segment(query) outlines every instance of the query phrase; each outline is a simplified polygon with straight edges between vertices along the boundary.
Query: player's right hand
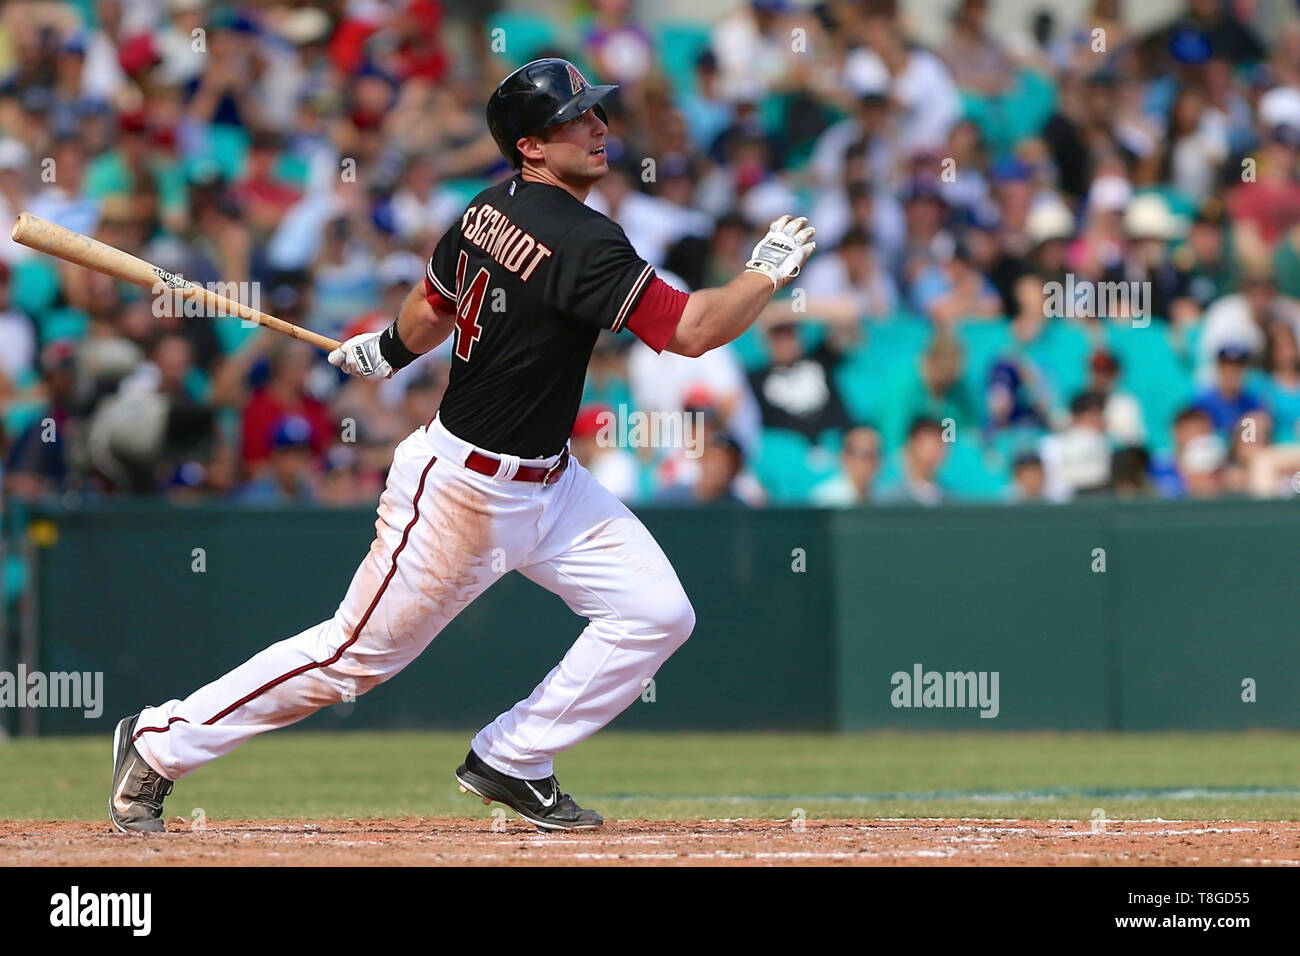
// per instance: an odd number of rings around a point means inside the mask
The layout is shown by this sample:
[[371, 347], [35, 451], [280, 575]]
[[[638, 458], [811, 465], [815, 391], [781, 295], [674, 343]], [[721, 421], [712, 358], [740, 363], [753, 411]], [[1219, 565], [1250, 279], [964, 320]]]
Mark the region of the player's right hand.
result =
[[765, 237], [755, 246], [750, 260], [746, 264], [746, 270], [762, 273], [774, 283], [774, 290], [778, 290], [799, 274], [802, 265], [815, 249], [816, 244], [810, 241], [816, 229], [807, 223], [807, 218], [785, 215], [774, 221]]
[[380, 338], [383, 332], [362, 333], [348, 339], [327, 355], [330, 364], [343, 369], [346, 373], [365, 379], [385, 379], [392, 376], [394, 370], [380, 352]]

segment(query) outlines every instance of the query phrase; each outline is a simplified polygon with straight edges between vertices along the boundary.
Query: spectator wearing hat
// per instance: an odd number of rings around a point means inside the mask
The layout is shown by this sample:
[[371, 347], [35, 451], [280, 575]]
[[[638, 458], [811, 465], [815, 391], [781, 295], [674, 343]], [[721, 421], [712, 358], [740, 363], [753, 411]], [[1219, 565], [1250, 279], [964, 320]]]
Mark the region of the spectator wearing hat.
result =
[[1198, 380], [1205, 383], [1212, 379], [1219, 351], [1227, 345], [1244, 348], [1254, 355], [1263, 354], [1267, 343], [1266, 330], [1273, 322], [1282, 322], [1290, 326], [1300, 339], [1300, 303], [1279, 294], [1273, 273], [1268, 267], [1250, 266], [1241, 277], [1238, 291], [1216, 300], [1205, 312], [1198, 344]]
[[1157, 49], [1163, 51], [1174, 61], [1173, 65], [1184, 62], [1196, 62], [1194, 51], [1204, 47], [1206, 57], [1210, 52], [1236, 66], [1259, 61], [1265, 55], [1265, 49], [1255, 30], [1238, 16], [1237, 7], [1215, 0], [1190, 0], [1184, 12], [1156, 34]]
[[309, 505], [315, 503], [316, 497], [315, 485], [316, 481], [313, 447], [315, 428], [306, 418], [296, 414], [288, 414], [273, 421], [269, 436], [269, 450], [264, 467], [238, 490], [236, 497], [241, 503], [260, 506]]
[[[1170, 244], [1186, 235], [1187, 223], [1171, 211], [1166, 200], [1158, 194], [1148, 193], [1133, 198], [1124, 214], [1124, 227], [1127, 240], [1122, 261], [1113, 264], [1101, 276], [1102, 281], [1130, 283], [1130, 288], [1150, 290], [1144, 294], [1146, 301], [1141, 303], [1145, 318], [1155, 317], [1168, 320], [1172, 317], [1174, 303], [1182, 292], [1177, 271], [1170, 260]], [[1137, 300], [1130, 296], [1130, 304]]]
[[636, 455], [620, 445], [618, 416], [613, 408], [595, 404], [581, 407], [575, 421], [570, 444], [571, 452], [599, 483], [621, 500], [630, 504], [638, 501], [642, 493], [641, 471]]
[[1119, 360], [1113, 352], [1103, 348], [1096, 350], [1090, 355], [1088, 367], [1089, 375], [1087, 391], [1104, 397], [1104, 410], [1105, 432], [1116, 447], [1128, 446], [1142, 446], [1146, 444], [1147, 432], [1142, 406], [1135, 396], [1117, 387], [1121, 369]]
[[1058, 196], [1049, 193], [1034, 200], [1024, 219], [1024, 235], [1027, 242], [1027, 253], [1025, 257], [1025, 271], [1037, 274], [1043, 282], [1065, 282], [1066, 274], [1071, 271], [1070, 246], [1076, 235], [1076, 222], [1074, 214]]
[[1192, 439], [1205, 435], [1214, 436], [1214, 427], [1209, 417], [1203, 410], [1189, 404], [1178, 411], [1172, 425], [1173, 445], [1170, 450], [1154, 454], [1151, 459], [1149, 473], [1152, 484], [1162, 498], [1175, 499], [1186, 497], [1186, 488], [1180, 466], [1180, 456]]
[[816, 485], [811, 492], [810, 501], [815, 507], [844, 508], [864, 505], [870, 502], [874, 483], [879, 472], [881, 457], [880, 435], [870, 426], [858, 425], [849, 429], [844, 435], [840, 451], [840, 465], [837, 473]]
[[938, 505], [947, 499], [947, 493], [940, 483], [938, 472], [947, 456], [947, 445], [943, 439], [943, 425], [934, 419], [922, 418], [910, 424], [905, 445], [897, 457], [892, 478], [883, 480], [878, 499], [883, 504], [919, 504], [929, 506]]
[[1197, 395], [1194, 405], [1208, 416], [1215, 430], [1225, 439], [1230, 438], [1232, 432], [1247, 413], [1262, 407], [1261, 400], [1245, 387], [1245, 377], [1252, 360], [1251, 350], [1242, 345], [1229, 343], [1219, 349], [1216, 360], [1214, 381]]
[[678, 505], [747, 507], [746, 502], [738, 492], [737, 485], [744, 463], [744, 454], [740, 445], [732, 435], [724, 429], [710, 429], [704, 441], [693, 483], [673, 485], [661, 491], [655, 500], [657, 504]]
[[241, 412], [242, 458], [249, 471], [255, 474], [265, 465], [270, 456], [274, 431], [281, 419], [288, 415], [297, 415], [310, 425], [309, 441], [316, 454], [323, 454], [334, 442], [339, 432], [331, 412], [323, 402], [309, 394], [306, 387], [308, 377], [317, 358], [316, 349], [300, 341], [276, 339], [269, 347], [269, 366], [267, 381], [252, 392]]

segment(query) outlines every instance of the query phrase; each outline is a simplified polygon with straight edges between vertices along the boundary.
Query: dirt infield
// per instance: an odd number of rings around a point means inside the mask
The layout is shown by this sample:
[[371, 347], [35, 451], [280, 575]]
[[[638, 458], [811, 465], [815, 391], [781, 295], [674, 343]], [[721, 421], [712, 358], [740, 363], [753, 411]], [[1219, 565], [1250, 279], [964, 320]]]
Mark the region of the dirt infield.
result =
[[107, 823], [40, 821], [0, 821], [0, 865], [348, 865], [850, 865], [1300, 865], [1300, 822], [1109, 821], [1096, 833], [1089, 822], [994, 820], [809, 820], [800, 829], [787, 820], [610, 821], [602, 831], [574, 834], [541, 834], [523, 822], [440, 818], [296, 821], [209, 821], [202, 831], [190, 831], [188, 821], [178, 817], [168, 823], [175, 832], [144, 836], [113, 833]]

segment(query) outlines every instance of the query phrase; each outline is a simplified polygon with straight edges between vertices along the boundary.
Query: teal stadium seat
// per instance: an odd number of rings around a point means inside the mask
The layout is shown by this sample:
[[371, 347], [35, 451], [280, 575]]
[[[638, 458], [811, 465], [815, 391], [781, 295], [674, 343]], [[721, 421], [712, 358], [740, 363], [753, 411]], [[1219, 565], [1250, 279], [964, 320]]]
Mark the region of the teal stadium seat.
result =
[[[512, 69], [535, 58], [537, 52], [547, 47], [560, 45], [561, 36], [553, 20], [541, 15], [516, 11], [501, 11], [491, 17], [487, 24], [489, 49], [505, 60]], [[500, 36], [504, 41], [504, 50], [499, 51], [493, 47], [494, 36]], [[496, 29], [502, 30], [501, 34], [493, 34]]]
[[834, 456], [824, 449], [814, 449], [809, 440], [799, 433], [784, 429], [763, 428], [760, 438], [760, 449], [754, 464], [754, 470], [759, 480], [767, 491], [773, 504], [797, 504], [806, 503], [813, 487], [836, 470], [837, 464]]
[[35, 316], [40, 342], [46, 343], [62, 339], [80, 340], [89, 332], [90, 318], [83, 310], [66, 307], [60, 307], [39, 312]]
[[960, 323], [956, 330], [956, 336], [963, 348], [965, 365], [964, 377], [970, 393], [982, 405], [981, 399], [987, 386], [989, 373], [999, 354], [1012, 341], [1008, 323], [1003, 320]]
[[1148, 446], [1152, 452], [1167, 451], [1172, 445], [1172, 422], [1178, 411], [1193, 398], [1194, 384], [1191, 371], [1179, 357], [1171, 343], [1167, 324], [1161, 321], [1153, 321], [1143, 329], [1109, 322], [1107, 328], [1108, 345], [1121, 362], [1121, 376], [1120, 387], [1132, 393], [1141, 405], [1145, 416], [1148, 433]]
[[903, 366], [915, 362], [929, 340], [931, 333], [929, 322], [907, 313], [899, 313], [884, 321], [869, 323], [864, 326], [863, 341], [847, 353], [836, 374], [836, 381], [853, 421], [880, 423], [881, 386]]
[[980, 501], [997, 500], [1003, 495], [1010, 478], [1009, 461], [995, 446], [985, 446], [977, 430], [969, 427], [958, 434], [957, 441], [949, 445], [947, 456], [939, 471], [939, 482], [956, 500]]
[[35, 316], [52, 306], [58, 297], [60, 289], [60, 279], [56, 266], [45, 257], [24, 260], [13, 267], [11, 278], [11, 298], [14, 306], [29, 315]]
[[440, 188], [446, 190], [454, 195], [459, 203], [467, 206], [477, 194], [492, 184], [492, 180], [485, 178], [458, 178], [445, 180], [440, 183]]
[[701, 52], [710, 46], [710, 26], [706, 23], [687, 20], [665, 20], [657, 24], [653, 30], [655, 48], [662, 70], [672, 84], [675, 93], [679, 96], [695, 92], [695, 62]]

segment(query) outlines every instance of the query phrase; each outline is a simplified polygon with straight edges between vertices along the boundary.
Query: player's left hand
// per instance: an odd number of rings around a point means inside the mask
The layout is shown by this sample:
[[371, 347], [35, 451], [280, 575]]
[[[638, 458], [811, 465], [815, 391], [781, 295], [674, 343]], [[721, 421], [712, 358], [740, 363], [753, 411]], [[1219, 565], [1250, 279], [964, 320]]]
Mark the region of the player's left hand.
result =
[[817, 245], [810, 241], [815, 233], [815, 228], [807, 224], [807, 218], [786, 215], [772, 222], [766, 236], [755, 246], [750, 260], [746, 264], [746, 270], [762, 273], [774, 283], [774, 290], [778, 290], [799, 274], [802, 265]]
[[356, 335], [343, 342], [341, 346], [328, 354], [328, 360], [330, 364], [343, 369], [346, 373], [365, 379], [385, 379], [391, 377], [394, 371], [390, 364], [382, 355], [380, 349], [381, 331]]

